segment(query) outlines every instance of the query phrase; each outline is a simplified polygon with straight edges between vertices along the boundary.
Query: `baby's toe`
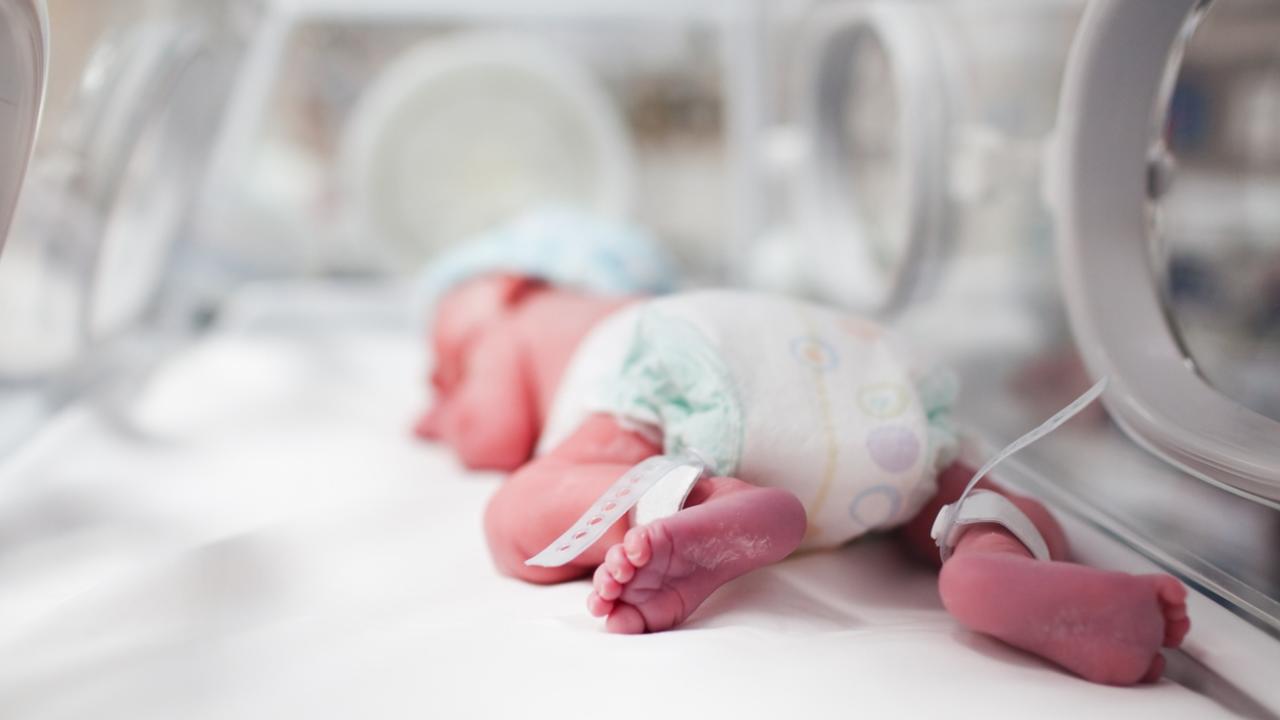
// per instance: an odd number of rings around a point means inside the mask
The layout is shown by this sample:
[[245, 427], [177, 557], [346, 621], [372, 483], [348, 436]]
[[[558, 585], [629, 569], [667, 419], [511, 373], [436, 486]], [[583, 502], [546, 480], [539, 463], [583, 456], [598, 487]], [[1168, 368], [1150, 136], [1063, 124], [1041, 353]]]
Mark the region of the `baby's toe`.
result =
[[1166, 575], [1150, 575], [1161, 603], [1165, 605], [1185, 605], [1187, 591], [1184, 585], [1172, 576]]
[[1174, 578], [1166, 575], [1154, 577], [1157, 594], [1165, 622], [1165, 630], [1162, 645], [1172, 648], [1180, 645], [1190, 628], [1190, 621], [1185, 603], [1187, 592], [1184, 586]]
[[622, 593], [623, 586], [615, 580], [603, 563], [597, 569], [593, 577], [593, 589], [603, 600], [610, 601], [616, 600]]
[[1166, 626], [1166, 633], [1162, 643], [1163, 647], [1174, 648], [1179, 647], [1189, 631], [1191, 623], [1189, 619], [1185, 619], [1168, 622]]
[[595, 617], [602, 617], [607, 616], [613, 609], [616, 603], [601, 598], [597, 592], [593, 591], [588, 595], [587, 604], [588, 610], [591, 615]]
[[635, 576], [635, 567], [627, 557], [624, 548], [621, 544], [616, 544], [607, 551], [604, 564], [611, 576], [619, 583], [625, 584]]
[[1153, 683], [1159, 680], [1163, 673], [1165, 666], [1165, 660], [1161, 654], [1157, 653], [1153, 658], [1151, 664], [1144, 675], [1138, 682], [1145, 684]]
[[618, 603], [608, 617], [606, 623], [606, 628], [610, 633], [627, 634], [639, 634], [645, 631], [645, 621], [639, 610], [630, 605]]
[[635, 527], [628, 531], [623, 542], [626, 557], [635, 568], [644, 567], [652, 557], [652, 549], [647, 527]]

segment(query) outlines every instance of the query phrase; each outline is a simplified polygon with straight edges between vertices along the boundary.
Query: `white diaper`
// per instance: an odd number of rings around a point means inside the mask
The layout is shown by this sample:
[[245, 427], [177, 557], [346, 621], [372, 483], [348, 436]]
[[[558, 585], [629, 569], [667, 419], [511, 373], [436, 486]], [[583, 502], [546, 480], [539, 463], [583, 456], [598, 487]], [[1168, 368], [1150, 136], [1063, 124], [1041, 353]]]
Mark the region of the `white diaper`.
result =
[[935, 473], [955, 457], [957, 442], [948, 417], [956, 386], [949, 372], [934, 369], [921, 373], [896, 349], [882, 327], [857, 317], [781, 296], [739, 291], [716, 290], [676, 294], [630, 306], [601, 322], [579, 348], [562, 381], [544, 431], [540, 452], [560, 444], [592, 412], [608, 412], [629, 426], [654, 432], [667, 453], [693, 453], [705, 460], [713, 473], [792, 491], [805, 505], [810, 525], [801, 548], [833, 547], [867, 532], [895, 527], [913, 517], [936, 491]]

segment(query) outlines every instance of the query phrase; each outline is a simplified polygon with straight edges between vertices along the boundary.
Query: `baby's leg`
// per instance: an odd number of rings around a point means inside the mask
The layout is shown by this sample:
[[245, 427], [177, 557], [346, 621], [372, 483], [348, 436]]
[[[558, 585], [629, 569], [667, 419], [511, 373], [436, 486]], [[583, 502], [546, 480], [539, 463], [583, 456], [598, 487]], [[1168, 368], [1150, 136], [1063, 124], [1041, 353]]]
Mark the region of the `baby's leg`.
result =
[[597, 414], [556, 450], [520, 468], [494, 495], [485, 514], [486, 535], [496, 564], [505, 573], [531, 582], [552, 583], [575, 579], [597, 568], [589, 607], [595, 615], [609, 615], [608, 628], [619, 633], [665, 630], [684, 620], [715, 588], [751, 570], [787, 557], [800, 543], [807, 521], [799, 500], [786, 491], [753, 486], [734, 478], [711, 478], [700, 481], [691, 492], [686, 510], [629, 532], [625, 517], [571, 564], [556, 568], [528, 567], [523, 562], [546, 546], [575, 521], [613, 482], [635, 464], [661, 450], [641, 435], [621, 429], [611, 418]]
[[756, 487], [735, 478], [718, 477], [701, 480], [695, 487], [684, 510], [641, 527], [632, 528], [621, 542], [611, 546], [595, 574], [587, 608], [595, 616], [607, 616], [606, 628], [611, 632], [636, 633], [666, 630], [684, 621], [713, 591], [725, 583], [752, 570], [782, 560], [800, 545], [806, 525], [805, 509], [796, 497], [782, 489]]
[[526, 566], [524, 562], [552, 542], [579, 517], [607, 488], [636, 463], [661, 452], [660, 448], [638, 433], [623, 430], [610, 417], [598, 415], [590, 418], [567, 440], [547, 455], [537, 458], [517, 470], [499, 489], [490, 501], [485, 514], [486, 537], [496, 565], [506, 574], [534, 583], [557, 583], [584, 576], [601, 563], [607, 548], [621, 541], [627, 529], [625, 517], [590, 548], [568, 565], [552, 568]]
[[[1091, 681], [1120, 685], [1153, 681], [1161, 675], [1164, 663], [1158, 649], [1179, 646], [1190, 626], [1185, 607], [1186, 591], [1178, 581], [1167, 575], [1134, 575], [1103, 571], [1065, 562], [1066, 544], [1062, 530], [1041, 504], [990, 485], [985, 486], [1010, 498], [1030, 518], [1047, 542], [1053, 561], [1039, 561], [1009, 532], [997, 524], [976, 525], [965, 532], [939, 575], [939, 591], [946, 609], [963, 624], [1048, 659]], [[954, 501], [969, 478], [970, 470], [955, 465], [939, 477], [940, 493], [904, 531], [910, 545], [919, 552], [927, 552], [928, 529], [942, 504]]]

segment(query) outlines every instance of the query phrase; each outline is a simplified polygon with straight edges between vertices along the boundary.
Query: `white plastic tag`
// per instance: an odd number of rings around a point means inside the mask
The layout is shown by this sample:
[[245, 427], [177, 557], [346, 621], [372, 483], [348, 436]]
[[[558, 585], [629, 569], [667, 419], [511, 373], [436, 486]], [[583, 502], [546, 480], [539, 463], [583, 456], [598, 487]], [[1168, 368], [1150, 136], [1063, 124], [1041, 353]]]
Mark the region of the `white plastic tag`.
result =
[[704, 469], [703, 463], [691, 457], [662, 455], [649, 458], [631, 468], [606, 490], [573, 525], [546, 548], [524, 563], [529, 566], [558, 567], [571, 561], [591, 546], [613, 525], [634, 506], [649, 489], [673, 472], [694, 470], [700, 475]]
[[976, 489], [966, 499], [962, 508], [958, 503], [944, 506], [937, 515], [931, 534], [937, 541], [944, 564], [968, 524], [991, 523], [1002, 526], [1029, 550], [1035, 558], [1042, 560], [1052, 559], [1046, 541], [1031, 520], [1008, 499], [994, 491]]
[[644, 494], [630, 512], [629, 516], [632, 526], [642, 526], [672, 515], [681, 510], [693, 488], [704, 473], [703, 465], [685, 465], [667, 474]]
[[1087, 391], [1071, 403], [1034, 429], [1020, 437], [996, 454], [976, 472], [956, 501], [942, 508], [931, 531], [931, 537], [937, 542], [943, 561], [949, 557], [951, 548], [952, 530], [956, 520], [960, 515], [961, 506], [979, 481], [997, 465], [1012, 455], [1058, 428], [1100, 397], [1108, 383], [1108, 377], [1104, 376]]

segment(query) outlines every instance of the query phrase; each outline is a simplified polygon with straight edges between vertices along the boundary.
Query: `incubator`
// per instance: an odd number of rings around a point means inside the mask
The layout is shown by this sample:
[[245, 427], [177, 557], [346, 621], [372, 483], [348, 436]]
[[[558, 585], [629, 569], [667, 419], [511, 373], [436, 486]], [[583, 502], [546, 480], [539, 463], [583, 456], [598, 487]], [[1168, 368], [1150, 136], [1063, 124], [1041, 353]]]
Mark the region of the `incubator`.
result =
[[[1038, 181], [1057, 105], [1057, 91], [1069, 44], [1084, 3], [1055, 0], [1035, 3], [1001, 2], [914, 3], [890, 2], [819, 2], [795, 20], [795, 30], [782, 42], [786, 56], [779, 79], [781, 128], [794, 148], [787, 171], [791, 176], [787, 224], [794, 226], [805, 260], [794, 263], [803, 285], [843, 304], [890, 313], [936, 291], [939, 283], [964, 282], [964, 271], [946, 272], [949, 261], [990, 263], [980, 273], [986, 282], [1013, 283], [1012, 272], [999, 263], [1011, 241], [1048, 253], [1048, 219], [1039, 200]], [[1040, 285], [1045, 278], [1023, 279]]]
[[0, 147], [0, 167], [6, 168], [0, 179], [0, 249], [3, 244], [34, 139], [44, 92], [47, 37], [47, 29], [42, 4], [18, 3], [2, 7], [6, 37], [0, 49], [4, 53], [0, 89]]
[[[739, 591], [806, 615], [743, 611], [726, 600], [703, 631], [657, 637], [676, 664], [650, 668], [676, 688], [635, 698], [637, 714], [699, 709], [708, 696], [734, 697], [728, 669], [760, 685], [765, 664], [803, 694], [743, 705], [742, 716], [830, 710], [852, 669], [897, 691], [858, 699], [885, 713], [954, 712], [954, 707], [898, 684], [865, 648], [909, 660], [970, 710], [1016, 717], [1026, 709], [985, 704], [962, 686], [1018, 685], [1048, 708], [1089, 706], [1194, 718], [1217, 712], [1274, 718], [1280, 701], [1267, 673], [1280, 659], [1280, 262], [1279, 5], [1258, 0], [919, 0], [666, 1], [500, 0], [0, 0], [0, 653], [31, 661], [0, 681], [0, 702], [38, 717], [184, 715], [203, 705], [238, 715], [307, 708], [326, 716], [368, 707], [368, 699], [457, 714], [515, 713], [568, 666], [587, 676], [583, 699], [605, 703], [608, 677], [583, 658], [634, 658], [557, 613], [575, 593], [530, 594], [497, 581], [482, 559], [479, 512], [491, 487], [406, 437], [423, 390], [421, 321], [413, 281], [430, 258], [530, 209], [561, 204], [652, 229], [696, 282], [782, 289], [882, 317], [964, 380], [956, 412], [974, 465], [1107, 376], [1103, 401], [1000, 467], [1000, 480], [1044, 499], [1063, 519], [1078, 555], [1103, 568], [1174, 573], [1193, 589], [1194, 636], [1170, 661], [1172, 682], [1125, 699], [1050, 673], [1007, 650], [955, 640], [927, 581], [895, 571], [883, 544], [796, 560]], [[883, 594], [832, 582], [852, 569], [888, 576]], [[681, 673], [724, 667], [701, 693], [678, 690]], [[475, 678], [500, 676], [522, 692], [494, 693]], [[420, 569], [448, 568], [453, 596]]]
[[631, 218], [668, 237], [687, 264], [710, 277], [724, 272], [726, 242], [749, 235], [751, 156], [757, 74], [750, 12], [734, 3], [418, 2], [377, 1], [372, 3], [296, 0], [272, 3], [263, 13], [246, 80], [230, 103], [208, 210], [220, 235], [271, 231], [278, 238], [275, 249], [244, 247], [242, 261], [270, 272], [413, 274], [426, 258], [531, 206], [566, 203], [608, 216]]

